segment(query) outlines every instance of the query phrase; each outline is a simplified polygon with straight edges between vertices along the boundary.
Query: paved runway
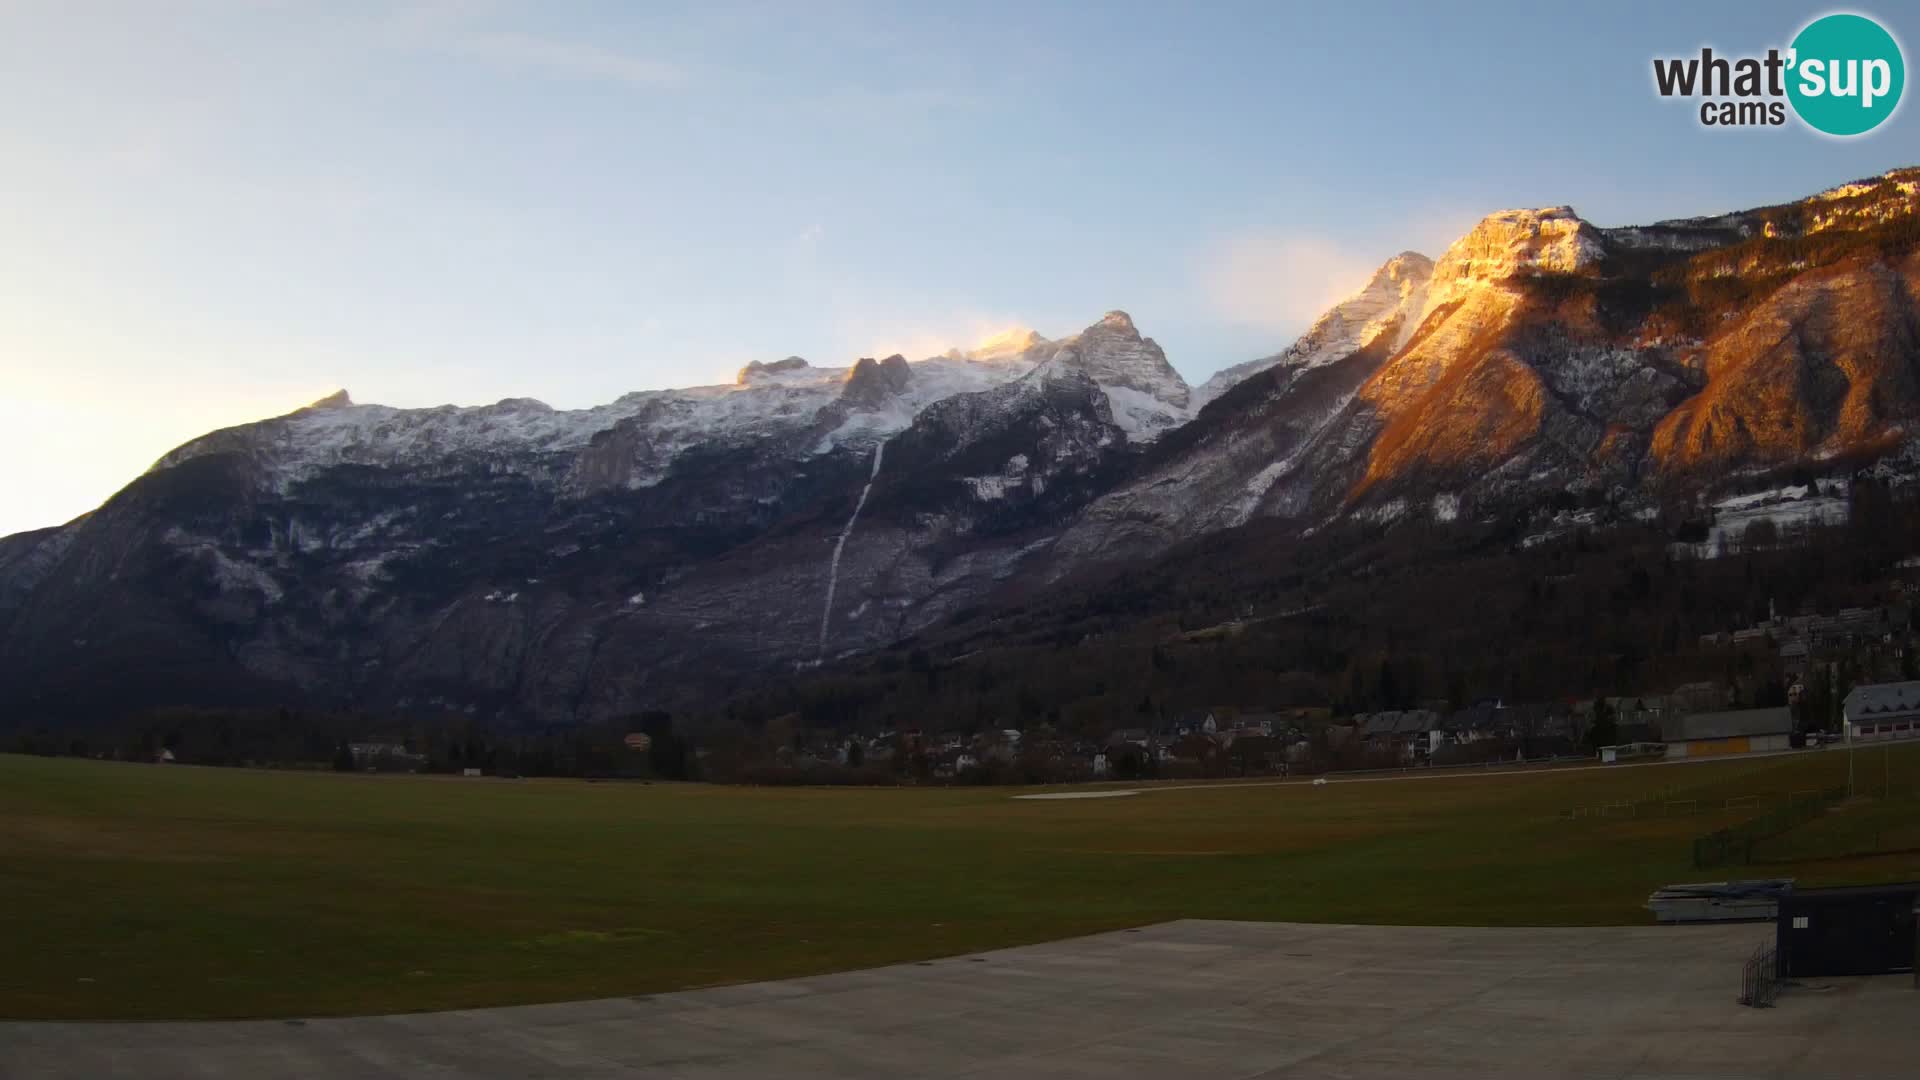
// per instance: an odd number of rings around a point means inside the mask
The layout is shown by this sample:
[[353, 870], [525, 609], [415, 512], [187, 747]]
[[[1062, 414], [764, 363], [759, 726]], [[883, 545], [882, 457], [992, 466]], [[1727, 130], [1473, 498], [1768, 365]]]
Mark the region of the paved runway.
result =
[[1763, 925], [1582, 929], [1455, 929], [1181, 921], [1142, 929], [920, 964], [655, 996], [515, 1008], [331, 1020], [155, 1024], [0, 1023], [0, 1077], [893, 1077], [1205, 1077], [1486, 1078], [1915, 1077], [1920, 1067], [1920, 997], [1907, 976], [1831, 981], [1786, 990], [1770, 1011], [1735, 1004], [1742, 960], [1772, 929]]

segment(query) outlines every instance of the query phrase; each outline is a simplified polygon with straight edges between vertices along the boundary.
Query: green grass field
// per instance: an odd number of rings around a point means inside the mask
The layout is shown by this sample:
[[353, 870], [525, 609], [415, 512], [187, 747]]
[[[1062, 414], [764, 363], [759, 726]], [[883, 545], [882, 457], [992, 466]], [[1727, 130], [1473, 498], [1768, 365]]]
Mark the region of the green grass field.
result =
[[[0, 1017], [24, 1018], [163, 1018], [315, 1015], [462, 1007], [642, 993], [922, 959], [1186, 917], [1433, 924], [1600, 924], [1649, 922], [1641, 903], [1656, 885], [1727, 875], [1689, 867], [1690, 837], [1751, 813], [1668, 818], [1561, 820], [1560, 809], [1671, 794], [1684, 800], [1781, 793], [1845, 782], [1845, 754], [1822, 753], [1695, 765], [1376, 782], [1216, 787], [1092, 801], [1011, 801], [1009, 789], [773, 789], [352, 776], [149, 766], [0, 756]], [[1825, 883], [1920, 878], [1920, 855], [1911, 853], [1730, 870], [1733, 877], [1790, 874]], [[1910, 787], [1920, 776], [1918, 747], [1875, 769]]]

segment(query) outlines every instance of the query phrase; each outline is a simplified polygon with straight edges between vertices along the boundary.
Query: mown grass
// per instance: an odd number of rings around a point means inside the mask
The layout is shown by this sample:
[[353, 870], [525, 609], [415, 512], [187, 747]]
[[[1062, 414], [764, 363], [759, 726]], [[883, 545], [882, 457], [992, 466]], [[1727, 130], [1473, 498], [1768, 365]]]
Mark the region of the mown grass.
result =
[[[1828, 753], [1696, 765], [1381, 782], [1159, 790], [1120, 800], [1013, 802], [1007, 789], [806, 790], [348, 776], [164, 767], [0, 756], [0, 1017], [121, 1018], [318, 1015], [462, 1007], [642, 993], [920, 959], [1187, 917], [1479, 925], [1643, 923], [1650, 889], [1703, 876], [1688, 865], [1692, 836], [1743, 817], [1738, 811], [1669, 818], [1560, 820], [1565, 807], [1671, 795], [1705, 802], [1742, 794], [1776, 794], [1844, 781], [1844, 754]], [[1909, 854], [1765, 868], [1828, 882], [1920, 877], [1920, 856]], [[1910, 782], [1920, 776], [1920, 754], [1900, 752], [1891, 767]]]
[[1890, 765], [1893, 754], [1889, 749], [1877, 748], [1860, 752], [1863, 763], [1872, 765], [1857, 778], [1856, 795], [1833, 806], [1811, 822], [1754, 845], [1754, 863], [1805, 863], [1810, 861], [1852, 859], [1875, 854], [1920, 853], [1920, 788], [1905, 784], [1889, 788], [1882, 767]]

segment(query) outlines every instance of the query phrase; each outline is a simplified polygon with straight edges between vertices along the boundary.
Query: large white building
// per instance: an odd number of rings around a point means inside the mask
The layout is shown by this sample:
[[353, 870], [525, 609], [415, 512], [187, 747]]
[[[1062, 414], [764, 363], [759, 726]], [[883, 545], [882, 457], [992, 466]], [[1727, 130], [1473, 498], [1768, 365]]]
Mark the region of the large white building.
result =
[[1920, 681], [1856, 686], [1843, 701], [1843, 713], [1846, 738], [1851, 742], [1868, 742], [1920, 738]]

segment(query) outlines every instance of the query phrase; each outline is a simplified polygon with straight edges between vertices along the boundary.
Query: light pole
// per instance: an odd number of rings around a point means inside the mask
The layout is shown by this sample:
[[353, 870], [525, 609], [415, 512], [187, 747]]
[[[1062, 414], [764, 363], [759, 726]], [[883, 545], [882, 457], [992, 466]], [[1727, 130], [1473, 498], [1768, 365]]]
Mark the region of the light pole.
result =
[[[1847, 745], [1848, 757], [1848, 778], [1847, 793], [1850, 800], [1855, 794], [1855, 762], [1854, 729], [1850, 719], [1844, 699], [1840, 699], [1843, 729], [1843, 737]], [[1830, 666], [1828, 670], [1829, 684], [1828, 701], [1832, 702], [1838, 695], [1837, 666]]]
[[1843, 734], [1846, 741], [1848, 754], [1848, 796], [1851, 800], [1855, 793], [1855, 760], [1854, 731], [1853, 727], [1843, 708]]

